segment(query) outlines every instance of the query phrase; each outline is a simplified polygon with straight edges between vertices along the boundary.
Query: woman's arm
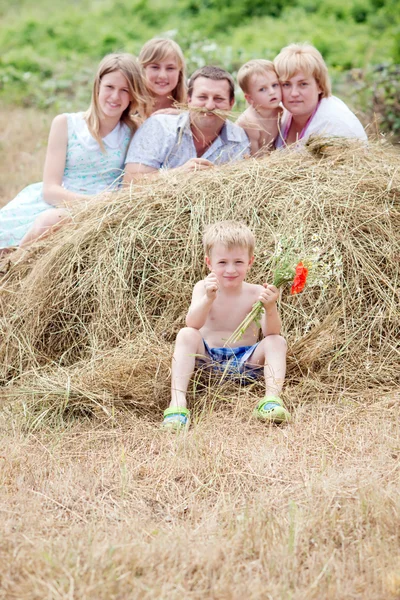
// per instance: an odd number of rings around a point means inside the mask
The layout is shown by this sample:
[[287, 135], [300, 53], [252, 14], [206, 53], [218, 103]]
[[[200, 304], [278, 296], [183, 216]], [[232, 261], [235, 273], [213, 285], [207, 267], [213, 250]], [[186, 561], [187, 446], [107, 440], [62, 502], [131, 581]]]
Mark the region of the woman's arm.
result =
[[65, 166], [68, 141], [68, 131], [67, 116], [62, 114], [55, 117], [52, 123], [49, 135], [43, 175], [43, 197], [46, 202], [56, 207], [67, 207], [79, 200], [88, 199], [88, 196], [68, 191], [62, 187], [62, 182]]

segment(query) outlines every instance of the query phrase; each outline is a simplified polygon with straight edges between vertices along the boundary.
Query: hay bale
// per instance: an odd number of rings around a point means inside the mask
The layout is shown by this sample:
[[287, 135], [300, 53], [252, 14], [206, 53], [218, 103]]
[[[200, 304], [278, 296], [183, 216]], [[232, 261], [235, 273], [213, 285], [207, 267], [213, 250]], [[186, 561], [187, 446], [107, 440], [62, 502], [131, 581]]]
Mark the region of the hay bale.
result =
[[[115, 356], [96, 383], [92, 398], [106, 406], [125, 394], [113, 388], [112, 381], [130, 381], [130, 367], [123, 363], [121, 348], [136, 348], [129, 356], [142, 357], [143, 363], [134, 363], [141, 382], [132, 378], [132, 389], [154, 385], [154, 371], [160, 368], [165, 381], [168, 377], [171, 344], [184, 321], [194, 283], [205, 274], [201, 238], [204, 224], [221, 219], [239, 219], [247, 222], [257, 236], [256, 260], [249, 279], [259, 284], [271, 276], [272, 254], [286, 239], [309, 255], [319, 253], [320, 259], [314, 282], [301, 296], [290, 297], [285, 290], [280, 301], [285, 333], [290, 347], [289, 382], [300, 386], [307, 376], [336, 395], [338, 390], [361, 393], [378, 385], [390, 389], [398, 385], [399, 333], [398, 291], [400, 246], [400, 157], [395, 151], [376, 143], [367, 150], [359, 144], [311, 140], [305, 152], [282, 151], [261, 160], [250, 160], [182, 178], [171, 172], [157, 181], [118, 194], [112, 201], [106, 195], [86, 208], [77, 207], [73, 223], [54, 234], [46, 243], [37, 244], [23, 261], [13, 267], [3, 279], [0, 292], [1, 308], [1, 382], [8, 383], [7, 394], [19, 394], [28, 374], [37, 398], [43, 396], [37, 381], [45, 374], [49, 384], [64, 390], [66, 370], [71, 381], [89, 381], [94, 364], [113, 351]], [[82, 384], [75, 397], [91, 396]], [[125, 402], [136, 403], [132, 393]]]

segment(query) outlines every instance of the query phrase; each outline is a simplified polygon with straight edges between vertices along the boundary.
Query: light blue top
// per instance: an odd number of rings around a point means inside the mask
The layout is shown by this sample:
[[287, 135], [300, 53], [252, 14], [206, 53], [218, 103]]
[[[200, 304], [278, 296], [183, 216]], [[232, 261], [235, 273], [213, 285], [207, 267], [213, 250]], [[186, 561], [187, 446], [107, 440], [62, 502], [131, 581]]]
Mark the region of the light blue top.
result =
[[[103, 139], [104, 151], [89, 132], [83, 113], [68, 113], [67, 117], [68, 131], [68, 139], [65, 165], [62, 182], [62, 186], [66, 189], [84, 195], [95, 195], [104, 190], [118, 189], [122, 180], [124, 161], [126, 153], [131, 137], [131, 130], [126, 124], [119, 122], [115, 128]], [[41, 182], [30, 185], [22, 190], [16, 197], [0, 210], [0, 249], [19, 245], [21, 241], [41, 213], [56, 208], [51, 204], [45, 201], [43, 197], [43, 184]]]
[[[185, 112], [178, 115], [155, 115], [146, 120], [134, 135], [129, 147], [125, 164], [132, 163], [140, 164], [158, 169], [179, 167], [191, 159], [196, 158], [197, 154], [190, 125], [189, 112]], [[232, 161], [240, 160], [249, 154], [249, 139], [242, 128], [226, 120], [224, 125], [219, 135], [201, 157], [208, 160], [217, 165]]]
[[113, 130], [102, 140], [104, 147], [104, 152], [92, 136], [84, 119], [84, 113], [71, 113], [67, 115], [68, 129], [68, 144], [62, 184], [64, 188], [74, 192], [94, 195], [106, 189], [116, 189], [120, 184], [122, 179], [124, 160], [127, 148], [131, 138], [131, 131], [125, 123], [119, 122]]

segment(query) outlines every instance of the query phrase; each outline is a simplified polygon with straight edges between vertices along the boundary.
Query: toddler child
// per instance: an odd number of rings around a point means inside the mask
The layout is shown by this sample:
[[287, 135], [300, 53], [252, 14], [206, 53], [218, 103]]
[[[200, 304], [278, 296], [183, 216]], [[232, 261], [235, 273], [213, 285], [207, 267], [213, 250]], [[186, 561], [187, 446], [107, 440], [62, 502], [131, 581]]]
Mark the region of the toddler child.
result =
[[[189, 310], [186, 317], [186, 327], [179, 331], [176, 341], [172, 364], [171, 404], [164, 412], [163, 427], [177, 431], [189, 425], [189, 411], [186, 406], [186, 391], [197, 362], [204, 366], [210, 366], [226, 375], [253, 379], [263, 372], [265, 380], [265, 396], [258, 404], [253, 414], [261, 420], [278, 423], [290, 420], [290, 415], [279, 398], [284, 380], [286, 367], [286, 342], [280, 335], [281, 323], [277, 308], [278, 291], [275, 286], [250, 284], [244, 280], [254, 260], [254, 235], [244, 224], [233, 221], [221, 221], [206, 227], [203, 239], [206, 263], [210, 272], [206, 278], [195, 285]], [[244, 332], [239, 346], [223, 347], [226, 341], [250, 311], [254, 303], [259, 300], [263, 303], [264, 309], [261, 325], [263, 339], [258, 342], [260, 327], [254, 323]]]
[[263, 153], [272, 149], [279, 132], [279, 119], [282, 112], [280, 105], [282, 96], [280, 84], [272, 62], [267, 60], [258, 59], [249, 61], [239, 69], [237, 77], [240, 86], [249, 105], [245, 112], [241, 114], [236, 123], [245, 130], [250, 140], [252, 155]]

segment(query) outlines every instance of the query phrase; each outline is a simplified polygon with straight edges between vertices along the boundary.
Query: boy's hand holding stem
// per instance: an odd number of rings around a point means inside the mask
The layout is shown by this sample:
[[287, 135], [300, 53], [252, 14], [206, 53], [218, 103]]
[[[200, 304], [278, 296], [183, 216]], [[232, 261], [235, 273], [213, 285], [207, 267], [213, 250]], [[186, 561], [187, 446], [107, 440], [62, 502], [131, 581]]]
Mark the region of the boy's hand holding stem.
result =
[[264, 284], [265, 291], [262, 292], [258, 300], [253, 306], [251, 311], [228, 339], [225, 343], [225, 347], [235, 343], [240, 339], [247, 328], [253, 321], [257, 323], [261, 322], [262, 309], [265, 309], [267, 320], [267, 326], [264, 335], [279, 334], [281, 325], [276, 303], [279, 295], [278, 288], [288, 283], [291, 283], [291, 296], [300, 293], [304, 288], [306, 284], [308, 272], [308, 268], [301, 260], [296, 266], [292, 266], [289, 260], [286, 260], [277, 268], [274, 274], [273, 285]]
[[281, 326], [281, 322], [277, 307], [277, 301], [279, 297], [279, 289], [274, 285], [264, 283], [264, 288], [259, 297], [259, 301], [262, 305], [265, 311], [266, 323], [266, 329], [264, 333], [266, 335], [280, 334]]
[[264, 308], [267, 313], [272, 308], [276, 308], [276, 303], [279, 296], [279, 292], [276, 286], [267, 284], [262, 284], [264, 285], [264, 289], [261, 293], [258, 300], [262, 303]]
[[275, 285], [263, 284], [264, 288], [258, 299], [254, 304], [250, 312], [243, 321], [227, 340], [224, 345], [225, 347], [237, 342], [242, 336], [248, 327], [254, 320], [260, 327], [263, 308], [264, 309], [267, 322], [267, 326], [264, 335], [280, 334], [281, 327], [281, 323], [277, 307], [277, 302], [279, 295], [278, 289]]

